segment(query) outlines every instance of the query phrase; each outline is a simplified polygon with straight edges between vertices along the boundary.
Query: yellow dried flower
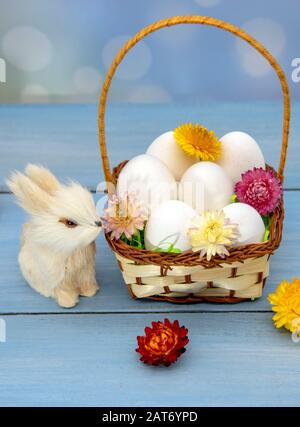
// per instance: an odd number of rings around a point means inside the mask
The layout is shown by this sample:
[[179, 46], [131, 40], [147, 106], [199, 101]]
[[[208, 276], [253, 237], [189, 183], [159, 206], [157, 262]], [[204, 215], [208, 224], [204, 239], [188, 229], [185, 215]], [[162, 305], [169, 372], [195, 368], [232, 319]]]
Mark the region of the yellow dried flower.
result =
[[221, 143], [218, 139], [213, 131], [210, 131], [205, 127], [198, 124], [187, 123], [177, 127], [174, 131], [174, 137], [179, 146], [181, 147], [184, 152], [191, 156], [197, 157], [199, 160], [208, 161], [215, 161], [219, 159], [221, 154]]
[[193, 227], [188, 230], [188, 235], [190, 239], [193, 251], [200, 251], [200, 257], [206, 255], [208, 261], [213, 256], [218, 255], [222, 257], [229, 254], [229, 253], [226, 247], [232, 245], [236, 240], [238, 236], [237, 225], [235, 224], [231, 224], [228, 218], [226, 218], [224, 212], [212, 211], [208, 211], [193, 221]]
[[296, 276], [290, 284], [287, 280], [282, 281], [274, 293], [269, 295], [268, 298], [269, 301], [272, 305], [272, 310], [276, 313], [273, 317], [274, 324], [278, 328], [284, 327], [293, 333], [299, 325], [298, 319], [300, 318], [300, 281]]

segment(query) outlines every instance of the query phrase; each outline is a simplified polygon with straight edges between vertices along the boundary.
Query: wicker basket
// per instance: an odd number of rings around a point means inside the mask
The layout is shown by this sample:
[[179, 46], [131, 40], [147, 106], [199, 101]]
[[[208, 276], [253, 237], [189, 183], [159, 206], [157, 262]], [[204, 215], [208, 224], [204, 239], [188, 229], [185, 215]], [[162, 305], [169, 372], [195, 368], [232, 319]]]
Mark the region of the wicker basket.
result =
[[[269, 257], [280, 244], [282, 233], [284, 211], [282, 199], [280, 204], [274, 213], [271, 224], [269, 240], [263, 243], [247, 245], [229, 250], [231, 255], [224, 259], [217, 256], [208, 262], [206, 258], [200, 258], [198, 252], [187, 251], [181, 254], [161, 253], [138, 249], [127, 245], [122, 241], [111, 240], [110, 235], [106, 233], [106, 240], [116, 256], [118, 264], [130, 294], [134, 298], [146, 298], [183, 303], [209, 301], [214, 302], [237, 302], [260, 297], [267, 277], [269, 273]], [[281, 84], [284, 101], [284, 114], [281, 152], [278, 175], [282, 182], [287, 150], [290, 119], [290, 102], [288, 85], [284, 74], [280, 66], [272, 55], [257, 41], [241, 29], [231, 24], [211, 17], [199, 16], [177, 16], [159, 21], [143, 29], [130, 39], [119, 52], [112, 63], [104, 81], [99, 104], [99, 143], [108, 192], [112, 192], [120, 172], [126, 161], [110, 171], [105, 140], [105, 127], [104, 120], [107, 96], [112, 79], [118, 66], [128, 51], [144, 37], [162, 28], [179, 24], [203, 24], [217, 27], [232, 33], [246, 41], [265, 57], [277, 73]]]

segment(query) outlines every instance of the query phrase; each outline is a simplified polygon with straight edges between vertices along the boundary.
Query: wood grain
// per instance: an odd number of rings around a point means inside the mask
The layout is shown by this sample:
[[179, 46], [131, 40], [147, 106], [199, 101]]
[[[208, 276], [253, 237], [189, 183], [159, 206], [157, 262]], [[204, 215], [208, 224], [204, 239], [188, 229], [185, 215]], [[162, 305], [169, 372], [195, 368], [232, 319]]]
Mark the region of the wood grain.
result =
[[1, 405], [10, 406], [30, 405], [37, 406], [89, 406], [219, 406], [299, 406], [300, 382], [299, 345], [293, 343], [288, 332], [275, 330], [269, 313], [192, 313], [176, 315], [180, 322], [188, 327], [190, 342], [184, 355], [170, 368], [154, 368], [143, 365], [134, 350], [136, 346], [136, 336], [142, 334], [145, 326], [153, 320], [163, 319], [163, 315], [154, 314], [110, 315], [48, 315], [6, 316], [7, 330], [7, 342], [0, 345], [0, 362], [1, 366], [0, 391]]
[[[293, 344], [289, 332], [275, 330], [271, 319], [272, 315], [266, 297], [283, 278], [291, 279], [300, 272], [299, 243], [299, 191], [285, 191], [286, 213], [283, 243], [271, 260], [271, 271], [263, 297], [257, 301], [233, 305], [202, 304], [192, 305], [178, 305], [130, 299], [114, 258], [102, 236], [98, 240], [97, 263], [97, 277], [103, 288], [95, 298], [82, 298], [78, 306], [70, 310], [60, 309], [54, 301], [41, 297], [26, 284], [20, 273], [17, 262], [20, 228], [26, 216], [14, 203], [12, 195], [0, 193], [0, 318], [5, 319], [7, 328], [7, 343], [0, 343], [0, 404], [4, 406], [77, 406], [103, 406], [107, 405], [134, 406], [299, 406], [299, 345]], [[7, 191], [5, 180], [12, 169], [22, 169], [28, 161], [46, 164], [62, 179], [73, 177], [93, 190], [102, 178], [97, 138], [97, 105], [8, 106], [0, 104], [0, 191]], [[185, 121], [200, 121], [216, 131], [219, 136], [233, 130], [243, 130], [253, 135], [262, 147], [267, 160], [276, 167], [279, 156], [281, 106], [277, 104], [253, 103], [249, 104], [220, 104], [137, 106], [129, 105], [110, 106], [107, 116], [108, 146], [112, 164], [143, 152], [155, 137]], [[190, 344], [186, 353], [174, 367], [153, 369], [140, 363], [135, 352], [136, 338], [151, 321], [165, 318], [178, 319], [190, 329]], [[300, 128], [300, 103], [292, 105], [292, 129], [287, 164], [285, 185], [289, 190], [300, 188], [300, 151], [298, 147]]]
[[300, 223], [297, 206], [299, 206], [299, 192], [290, 191], [285, 193], [286, 214], [282, 245], [271, 259], [271, 271], [263, 297], [253, 302], [248, 302], [235, 305], [229, 304], [216, 304], [178, 305], [161, 302], [153, 302], [146, 300], [132, 300], [129, 296], [114, 257], [102, 235], [97, 241], [97, 278], [102, 287], [101, 291], [94, 298], [81, 298], [80, 303], [73, 309], [66, 310], [59, 308], [53, 300], [47, 299], [39, 295], [28, 286], [20, 274], [17, 262], [18, 242], [21, 225], [26, 216], [22, 210], [14, 204], [13, 195], [0, 195], [0, 272], [0, 313], [49, 312], [97, 312], [101, 313], [114, 312], [145, 312], [149, 311], [168, 312], [187, 311], [191, 312], [212, 311], [261, 311], [270, 310], [270, 306], [266, 299], [266, 295], [274, 289], [280, 281], [286, 278], [291, 279], [300, 272], [300, 260], [298, 251]]
[[[91, 189], [95, 189], [98, 183], [103, 180], [103, 176], [98, 146], [97, 125], [97, 105], [38, 105], [14, 106], [0, 105], [0, 143], [1, 149], [0, 172], [0, 190], [6, 190], [5, 179], [12, 169], [23, 169], [27, 162], [37, 162], [48, 166], [62, 179], [70, 177], [79, 181]], [[107, 140], [109, 157], [112, 165], [116, 165], [121, 161], [143, 153], [151, 142], [162, 133], [175, 128], [178, 124], [189, 121], [202, 123], [216, 132], [219, 137], [228, 132], [235, 130], [240, 130], [250, 133], [257, 141], [263, 150], [267, 162], [277, 168], [281, 142], [282, 108], [281, 103], [271, 103], [257, 102], [244, 104], [207, 103], [190, 105], [110, 105], [107, 112]], [[292, 128], [286, 168], [285, 188], [300, 188], [300, 179], [298, 169], [300, 154], [298, 147], [300, 132], [300, 123], [298, 119], [300, 111], [300, 104], [293, 103], [292, 108]]]

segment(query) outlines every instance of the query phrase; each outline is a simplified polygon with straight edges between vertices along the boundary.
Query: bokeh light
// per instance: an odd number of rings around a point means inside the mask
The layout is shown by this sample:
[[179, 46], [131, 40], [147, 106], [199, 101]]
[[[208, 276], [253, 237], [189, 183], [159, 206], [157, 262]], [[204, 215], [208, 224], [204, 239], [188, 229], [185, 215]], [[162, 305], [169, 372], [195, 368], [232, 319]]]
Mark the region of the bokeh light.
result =
[[34, 83], [30, 83], [25, 86], [22, 91], [22, 96], [21, 96], [23, 104], [24, 103], [45, 103], [49, 102], [49, 95], [48, 91], [43, 85]]
[[[117, 71], [116, 77], [120, 79], [129, 80], [136, 80], [140, 78], [145, 75], [148, 71], [150, 67], [152, 60], [152, 56], [150, 50], [144, 41], [141, 41], [128, 53], [122, 62]], [[123, 36], [114, 37], [104, 46], [102, 54], [103, 61], [107, 69], [108, 69], [117, 53], [130, 38], [130, 36], [122, 35]]]
[[96, 92], [98, 93], [100, 89], [102, 81], [102, 76], [100, 72], [96, 69], [92, 67], [88, 66], [82, 66], [75, 71], [73, 78], [74, 85], [77, 91], [81, 93], [88, 94], [92, 94]]
[[[264, 18], [257, 18], [245, 23], [242, 27], [251, 35], [258, 40], [269, 50], [271, 54], [277, 58], [279, 58], [284, 49], [286, 43], [286, 39], [284, 31], [278, 23], [270, 19]], [[254, 77], [262, 77], [266, 75], [271, 71], [271, 67], [267, 61], [251, 46], [240, 39], [237, 39], [236, 44], [237, 50], [240, 58], [241, 64], [246, 73]]]
[[[115, 0], [111, 1], [103, 0], [53, 0], [49, 1], [27, 0], [0, 0], [0, 58], [6, 66], [6, 82], [0, 85], [0, 103], [16, 103], [24, 100], [47, 99], [51, 102], [98, 102], [101, 85], [109, 67], [120, 48], [138, 31], [157, 20], [177, 15], [211, 15], [232, 23], [244, 29], [264, 44], [277, 59], [291, 84], [291, 97], [298, 99], [300, 87], [292, 76], [294, 68], [291, 64], [293, 58], [299, 57], [298, 40], [300, 15], [299, 0], [289, 0], [288, 4], [272, 0], [244, 2], [237, 0]], [[278, 81], [273, 77], [269, 63], [250, 46], [232, 35], [207, 26], [191, 25], [180, 25], [162, 29], [145, 38], [130, 50], [118, 68], [111, 87], [109, 102], [166, 102], [185, 102], [205, 100], [224, 101], [246, 101], [260, 99], [279, 99]], [[43, 96], [41, 86], [47, 92]]]
[[171, 101], [171, 97], [167, 91], [162, 87], [153, 84], [149, 85], [140, 85], [134, 88], [130, 93], [128, 99], [129, 102], [138, 103], [167, 103]]
[[24, 26], [18, 26], [20, 27], [15, 27], [8, 31], [3, 38], [2, 47], [6, 60], [8, 61], [16, 67], [24, 71], [35, 72], [43, 69], [51, 62], [53, 54], [53, 48], [51, 43], [47, 36], [36, 28]]

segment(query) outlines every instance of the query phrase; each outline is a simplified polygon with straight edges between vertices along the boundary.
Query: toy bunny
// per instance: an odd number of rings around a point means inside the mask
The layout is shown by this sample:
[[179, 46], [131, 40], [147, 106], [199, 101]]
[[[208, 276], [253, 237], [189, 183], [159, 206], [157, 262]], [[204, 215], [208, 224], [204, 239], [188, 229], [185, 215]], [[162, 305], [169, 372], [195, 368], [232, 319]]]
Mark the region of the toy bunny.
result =
[[19, 259], [20, 268], [24, 277], [32, 288], [46, 297], [53, 297], [60, 306], [68, 308], [76, 305], [80, 296], [94, 296], [98, 289], [95, 274], [95, 256], [96, 248], [95, 241], [101, 230], [101, 220], [97, 214], [93, 199], [89, 191], [73, 181], [68, 185], [62, 185], [48, 169], [30, 163], [25, 170], [26, 175], [16, 171], [6, 183], [17, 198], [18, 202], [31, 216], [30, 220], [23, 226]]

